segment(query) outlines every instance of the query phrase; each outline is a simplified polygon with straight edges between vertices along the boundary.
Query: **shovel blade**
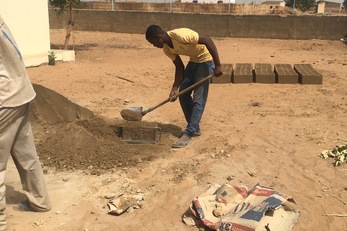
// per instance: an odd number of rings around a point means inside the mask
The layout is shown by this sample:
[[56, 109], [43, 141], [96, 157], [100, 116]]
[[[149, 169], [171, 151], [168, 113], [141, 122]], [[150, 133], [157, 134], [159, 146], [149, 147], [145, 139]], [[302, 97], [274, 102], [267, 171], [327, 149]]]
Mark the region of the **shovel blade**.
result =
[[142, 107], [128, 107], [130, 108], [123, 109], [121, 112], [121, 114], [122, 118], [128, 121], [141, 121], [143, 116], [142, 113]]

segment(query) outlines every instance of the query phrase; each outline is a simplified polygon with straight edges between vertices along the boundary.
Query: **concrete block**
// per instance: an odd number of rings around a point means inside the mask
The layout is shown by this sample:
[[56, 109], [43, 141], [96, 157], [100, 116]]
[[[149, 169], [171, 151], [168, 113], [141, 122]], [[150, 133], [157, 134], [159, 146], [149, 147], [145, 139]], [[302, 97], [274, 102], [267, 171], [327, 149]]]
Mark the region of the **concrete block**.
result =
[[278, 83], [287, 84], [296, 84], [299, 82], [298, 79], [298, 75], [294, 70], [290, 64], [275, 64], [274, 66], [274, 70], [276, 78], [276, 82]]
[[[49, 59], [48, 58], [49, 53], [47, 52], [43, 53], [42, 53], [30, 55], [24, 55], [23, 58], [25, 66], [28, 67], [38, 66], [44, 63], [48, 63]], [[50, 50], [55, 53], [56, 59], [54, 60], [59, 61], [75, 61], [75, 51], [71, 50], [52, 50], [54, 49]]]
[[130, 143], [137, 144], [143, 144], [148, 143], [153, 144], [157, 143], [160, 140], [161, 136], [161, 128], [157, 126], [153, 127], [148, 127], [142, 126], [138, 127], [137, 125], [126, 125], [122, 127], [121, 128], [121, 134], [122, 132], [123, 141]]
[[314, 69], [311, 64], [294, 64], [294, 69], [299, 76], [299, 82], [302, 84], [322, 84], [323, 78], [323, 76]]
[[51, 50], [56, 56], [56, 61], [60, 60], [61, 61], [67, 62], [68, 61], [75, 61], [75, 51], [73, 50], [61, 50], [53, 49]]
[[275, 75], [271, 64], [261, 63], [256, 63], [254, 67], [254, 81], [257, 83], [275, 83]]
[[223, 71], [223, 75], [219, 77], [213, 77], [211, 82], [214, 84], [220, 84], [227, 83], [231, 83], [231, 79], [233, 72], [233, 65], [231, 64], [222, 64]]
[[234, 73], [232, 77], [232, 82], [235, 83], [252, 83], [253, 81], [253, 68], [251, 63], [237, 63], [235, 67]]

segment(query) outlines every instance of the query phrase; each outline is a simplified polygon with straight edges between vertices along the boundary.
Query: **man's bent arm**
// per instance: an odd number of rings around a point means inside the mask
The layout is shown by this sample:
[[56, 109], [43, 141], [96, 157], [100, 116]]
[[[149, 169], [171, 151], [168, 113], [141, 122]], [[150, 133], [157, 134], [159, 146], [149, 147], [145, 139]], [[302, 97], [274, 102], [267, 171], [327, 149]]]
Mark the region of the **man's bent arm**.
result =
[[222, 75], [223, 74], [222, 72], [221, 63], [220, 61], [218, 52], [216, 47], [212, 39], [206, 36], [200, 36], [199, 34], [199, 38], [198, 43], [201, 44], [205, 45], [206, 47], [209, 51], [212, 57], [216, 67], [215, 71], [215, 75], [218, 76]]

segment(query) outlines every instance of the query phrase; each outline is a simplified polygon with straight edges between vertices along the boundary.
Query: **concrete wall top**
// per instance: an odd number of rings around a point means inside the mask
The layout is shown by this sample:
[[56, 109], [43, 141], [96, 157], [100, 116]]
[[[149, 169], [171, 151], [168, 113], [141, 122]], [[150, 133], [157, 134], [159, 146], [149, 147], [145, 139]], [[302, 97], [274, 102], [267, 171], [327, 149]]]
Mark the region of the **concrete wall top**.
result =
[[[95, 11], [93, 10], [75, 10], [75, 30], [100, 31], [122, 33], [131, 33], [144, 34], [148, 26], [152, 24], [159, 24], [163, 29], [168, 30], [181, 27], [189, 27], [204, 35], [218, 37], [253, 38], [292, 39], [339, 39], [345, 36], [347, 32], [347, 16], [302, 16], [290, 15], [286, 16], [274, 15], [231, 15], [209, 14], [196, 14], [178, 13], [156, 12]], [[54, 11], [50, 10], [50, 25], [52, 29], [59, 29], [66, 28], [67, 24], [67, 15], [57, 15]]]

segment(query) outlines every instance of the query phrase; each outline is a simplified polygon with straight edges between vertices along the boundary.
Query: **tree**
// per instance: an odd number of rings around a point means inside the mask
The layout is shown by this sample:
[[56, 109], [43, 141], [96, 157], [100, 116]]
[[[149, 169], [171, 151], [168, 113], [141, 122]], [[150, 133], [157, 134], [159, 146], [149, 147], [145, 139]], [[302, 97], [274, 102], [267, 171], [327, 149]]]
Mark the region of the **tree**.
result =
[[[314, 6], [316, 2], [315, 0], [287, 0], [286, 2], [286, 6], [292, 7], [296, 9], [298, 9], [303, 12], [306, 12], [304, 11], [308, 10]], [[294, 1], [295, 3], [295, 8], [294, 5]]]
[[68, 44], [70, 39], [74, 24], [74, 18], [73, 11], [73, 7], [79, 4], [80, 2], [80, 0], [49, 0], [49, 2], [53, 7], [58, 8], [58, 13], [61, 14], [65, 11], [69, 11], [69, 18], [64, 45], [64, 49], [67, 49]]
[[347, 0], [344, 0], [342, 4], [343, 7], [346, 8], [347, 8]]

